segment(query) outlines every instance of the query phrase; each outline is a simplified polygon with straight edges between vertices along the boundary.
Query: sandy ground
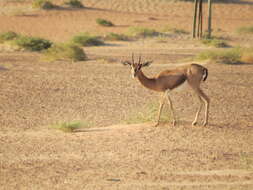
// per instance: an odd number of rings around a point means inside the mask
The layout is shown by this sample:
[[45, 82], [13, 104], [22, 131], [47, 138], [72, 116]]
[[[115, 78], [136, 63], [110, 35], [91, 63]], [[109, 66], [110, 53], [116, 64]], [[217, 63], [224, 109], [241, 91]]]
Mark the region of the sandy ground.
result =
[[[207, 127], [197, 126], [192, 128], [191, 123], [198, 106], [197, 99], [189, 87], [185, 86], [172, 92], [172, 98], [180, 123], [174, 128], [167, 122], [157, 128], [153, 128], [153, 123], [142, 123], [130, 125], [124, 124], [131, 114], [144, 111], [142, 107], [158, 100], [160, 94], [145, 89], [136, 81], [131, 78], [129, 69], [118, 63], [122, 60], [128, 59], [132, 52], [142, 55], [144, 59], [153, 60], [154, 64], [143, 71], [150, 77], [165, 69], [184, 64], [185, 60], [208, 48], [184, 35], [175, 35], [162, 42], [156, 39], [147, 39], [129, 42], [108, 42], [105, 46], [85, 48], [89, 61], [73, 63], [65, 62], [48, 63], [40, 60], [40, 54], [25, 52], [11, 52], [1, 49], [0, 58], [0, 189], [133, 189], [208, 189], [251, 190], [253, 186], [253, 101], [252, 97], [253, 65], [225, 65], [213, 63], [203, 63], [209, 70], [208, 80], [201, 86], [211, 99], [210, 116], [210, 123]], [[87, 9], [83, 10], [31, 11], [25, 16], [15, 16], [9, 15], [8, 9], [26, 6], [28, 3], [5, 3], [3, 13], [0, 17], [1, 31], [14, 30], [22, 33], [41, 36], [57, 41], [67, 40], [74, 34], [82, 29], [100, 34], [110, 31], [124, 32], [128, 26], [139, 25], [154, 27], [177, 23], [180, 28], [189, 29], [191, 25], [189, 16], [192, 12], [186, 8], [191, 3], [178, 3], [174, 4], [156, 0], [114, 1], [86, 0]], [[226, 36], [231, 44], [251, 45], [253, 41], [251, 36], [237, 36], [229, 31], [244, 25], [253, 24], [248, 15], [252, 15], [252, 1], [229, 4], [217, 4], [214, 13], [225, 16], [219, 19], [215, 17], [216, 28], [223, 27], [222, 35]], [[64, 133], [48, 127], [57, 122], [79, 120], [91, 123], [91, 127], [74, 133]], [[110, 29], [97, 27], [94, 23], [95, 17], [106, 17], [119, 25]], [[167, 7], [173, 7], [173, 12]]]

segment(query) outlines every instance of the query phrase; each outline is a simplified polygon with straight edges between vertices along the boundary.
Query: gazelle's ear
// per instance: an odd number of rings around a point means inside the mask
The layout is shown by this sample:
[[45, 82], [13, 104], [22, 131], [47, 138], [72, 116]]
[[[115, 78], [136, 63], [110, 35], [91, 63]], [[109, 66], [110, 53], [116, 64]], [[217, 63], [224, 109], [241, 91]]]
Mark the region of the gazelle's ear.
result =
[[130, 65], [132, 64], [128, 61], [121, 61], [121, 64], [126, 65], [132, 66]]
[[153, 61], [149, 61], [142, 63], [142, 67], [146, 67], [150, 65]]

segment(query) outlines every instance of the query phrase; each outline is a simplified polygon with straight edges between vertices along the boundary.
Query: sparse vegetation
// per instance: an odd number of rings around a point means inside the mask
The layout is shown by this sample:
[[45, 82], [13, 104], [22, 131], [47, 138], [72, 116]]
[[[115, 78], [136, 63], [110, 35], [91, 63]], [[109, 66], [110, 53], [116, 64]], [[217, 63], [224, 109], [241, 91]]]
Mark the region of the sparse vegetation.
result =
[[86, 57], [85, 53], [82, 48], [77, 45], [73, 44], [66, 44], [62, 43], [64, 44], [56, 44], [54, 45], [50, 48], [43, 52], [44, 56], [44, 59], [48, 61], [63, 60], [80, 61], [82, 61], [86, 59]]
[[77, 0], [69, 0], [64, 3], [65, 4], [73, 8], [83, 8], [84, 6], [81, 1]]
[[94, 46], [103, 45], [104, 43], [98, 36], [94, 36], [89, 34], [90, 33], [81, 33], [73, 37], [71, 41], [76, 44], [83, 46]]
[[114, 26], [114, 24], [110, 21], [105, 19], [99, 18], [97, 20], [96, 18], [96, 23], [99, 25], [109, 27]]
[[244, 26], [246, 27], [241, 27], [237, 29], [237, 33], [240, 34], [253, 34], [253, 26]]
[[[129, 124], [143, 123], [150, 122], [155, 122], [157, 118], [158, 108], [159, 110], [159, 105], [156, 103], [152, 103], [145, 105], [143, 108], [136, 112], [131, 114], [126, 120], [126, 123]], [[170, 111], [167, 105], [164, 105], [164, 108], [162, 113], [161, 114], [160, 122], [166, 122], [170, 121]]]
[[0, 33], [0, 43], [4, 43], [2, 42], [13, 40], [19, 36], [16, 32], [10, 31], [6, 32]]
[[206, 45], [209, 46], [215, 47], [218, 48], [229, 47], [229, 45], [223, 40], [216, 38], [212, 38], [210, 39], [202, 39], [201, 42]]
[[52, 9], [56, 8], [56, 4], [55, 6], [50, 0], [34, 0], [32, 4], [32, 7], [38, 9]]
[[87, 123], [82, 122], [78, 121], [73, 121], [75, 122], [65, 122], [57, 124], [56, 124], [49, 127], [60, 130], [64, 132], [68, 132], [69, 133], [77, 131], [78, 129], [85, 128], [89, 127], [90, 125]]
[[196, 58], [199, 60], [209, 60], [207, 59], [220, 63], [229, 64], [233, 64], [252, 63], [253, 65], [253, 48], [231, 48], [233, 49], [219, 50], [211, 50], [200, 53]]
[[126, 35], [122, 34], [113, 33], [109, 33], [105, 36], [105, 40], [118, 41], [124, 41], [128, 40], [128, 37]]
[[132, 37], [151, 37], [156, 36], [160, 33], [158, 32], [154, 29], [147, 28], [143, 27], [139, 27], [135, 26], [136, 27], [129, 27], [127, 34]]

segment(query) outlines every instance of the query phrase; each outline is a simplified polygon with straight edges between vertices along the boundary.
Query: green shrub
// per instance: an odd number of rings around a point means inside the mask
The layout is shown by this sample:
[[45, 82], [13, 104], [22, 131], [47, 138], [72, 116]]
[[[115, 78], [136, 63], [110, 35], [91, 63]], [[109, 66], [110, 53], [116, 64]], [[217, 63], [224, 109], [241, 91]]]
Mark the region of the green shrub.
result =
[[100, 18], [98, 18], [97, 20], [96, 18], [96, 23], [102, 26], [108, 26], [106, 27], [114, 26], [114, 24], [110, 21]]
[[89, 33], [81, 33], [73, 37], [71, 41], [74, 43], [78, 44], [82, 46], [95, 46], [102, 45], [105, 43], [100, 39], [98, 38], [100, 37], [90, 35]]
[[45, 60], [49, 61], [62, 60], [80, 61], [82, 61], [86, 59], [86, 57], [85, 53], [82, 48], [77, 45], [73, 44], [55, 44], [50, 48], [43, 52]]
[[208, 46], [217, 47], [215, 48], [229, 47], [229, 45], [223, 40], [215, 38], [210, 38], [212, 39], [202, 39], [201, 42], [206, 45]]
[[69, 0], [64, 3], [65, 4], [71, 7], [76, 8], [82, 8], [85, 6], [82, 4], [83, 3], [78, 0]]
[[253, 26], [249, 26], [247, 27], [242, 27], [237, 29], [237, 33], [242, 34], [253, 34]]
[[150, 37], [157, 36], [159, 34], [156, 30], [148, 28], [135, 26], [136, 27], [129, 27], [128, 32], [127, 34], [134, 37]]
[[126, 35], [122, 34], [112, 33], [108, 33], [105, 37], [106, 40], [115, 41], [124, 41], [128, 40], [128, 37]]
[[42, 38], [34, 37], [24, 36], [20, 36], [14, 40], [13, 43], [18, 46], [25, 49], [25, 50], [34, 51], [42, 51], [42, 50], [50, 48], [52, 44], [50, 41]]
[[75, 132], [80, 129], [82, 128], [89, 127], [89, 125], [90, 124], [77, 121], [73, 121], [75, 122], [65, 122], [57, 124], [50, 126], [52, 128], [60, 130], [64, 132], [70, 132], [68, 133]]
[[33, 9], [34, 8], [41, 9], [52, 9], [56, 8], [56, 4], [55, 6], [51, 1], [47, 0], [34, 0], [32, 4]]
[[230, 64], [239, 64], [243, 63], [241, 59], [242, 53], [242, 49], [240, 48], [231, 48], [233, 49], [219, 50], [211, 50], [203, 52], [198, 55], [197, 55], [196, 59], [201, 60], [208, 60], [208, 59], [219, 63]]
[[18, 34], [12, 31], [7, 32], [1, 33], [0, 34], [0, 43], [7, 41], [13, 40], [19, 36]]

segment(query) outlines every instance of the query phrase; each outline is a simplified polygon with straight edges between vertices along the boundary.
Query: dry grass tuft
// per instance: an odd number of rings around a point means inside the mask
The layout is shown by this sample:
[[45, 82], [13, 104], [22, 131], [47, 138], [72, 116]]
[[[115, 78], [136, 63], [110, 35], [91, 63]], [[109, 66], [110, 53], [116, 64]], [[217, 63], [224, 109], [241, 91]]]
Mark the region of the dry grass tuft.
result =
[[34, 0], [32, 4], [32, 7], [38, 9], [45, 9], [47, 10], [56, 8], [57, 6], [53, 4], [50, 0]]
[[105, 35], [105, 40], [116, 41], [126, 41], [130, 39], [125, 35], [123, 34], [112, 33], [112, 32]]
[[110, 21], [105, 19], [99, 18], [97, 20], [96, 18], [96, 23], [99, 25], [109, 27], [114, 26], [114, 24]]
[[241, 27], [237, 29], [237, 33], [240, 34], [253, 34], [253, 26], [244, 26], [246, 27]]
[[76, 132], [78, 130], [82, 129], [80, 128], [85, 128], [90, 127], [90, 124], [86, 122], [74, 121], [72, 122], [64, 122], [60, 123], [50, 126], [50, 128], [52, 128], [60, 130], [64, 132], [69, 132], [67, 133]]
[[209, 46], [219, 48], [229, 47], [229, 46], [226, 41], [220, 39], [213, 37], [215, 38], [207, 39], [202, 39], [201, 42], [206, 45]]
[[154, 29], [142, 27], [136, 26], [132, 26], [134, 27], [129, 27], [127, 34], [128, 35], [131, 37], [140, 38], [151, 37], [158, 36], [159, 34], [159, 32], [158, 32]]
[[15, 39], [19, 36], [16, 32], [10, 31], [6, 32], [0, 33], [0, 43], [2, 43], [6, 41], [14, 40]]
[[241, 56], [241, 61], [248, 64], [253, 64], [253, 48], [245, 48], [242, 53]]
[[[145, 105], [143, 108], [138, 110], [139, 111], [134, 112], [129, 115], [129, 119], [128, 117], [125, 122], [128, 124], [134, 124], [141, 123], [154, 122], [156, 121], [159, 107], [160, 106], [156, 103], [152, 103]], [[165, 104], [162, 112], [161, 115], [160, 121], [163, 122], [169, 122], [171, 119], [171, 114], [169, 109], [167, 105]]]
[[172, 27], [168, 25], [166, 27], [165, 25], [161, 31], [166, 33], [175, 34], [189, 34], [189, 32], [185, 31], [185, 30]]
[[68, 0], [63, 4], [65, 4], [73, 8], [84, 8], [84, 5], [82, 4], [83, 3], [78, 0]]

